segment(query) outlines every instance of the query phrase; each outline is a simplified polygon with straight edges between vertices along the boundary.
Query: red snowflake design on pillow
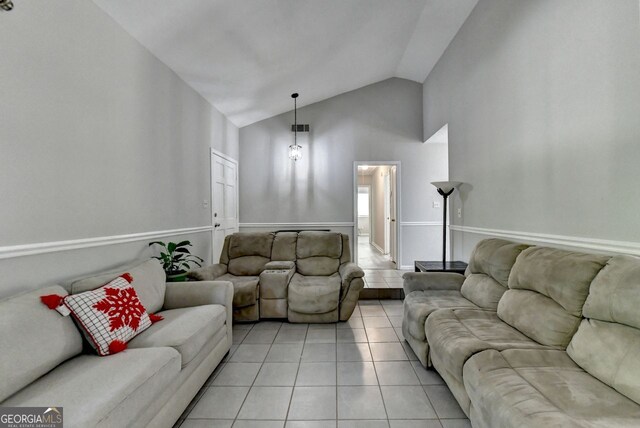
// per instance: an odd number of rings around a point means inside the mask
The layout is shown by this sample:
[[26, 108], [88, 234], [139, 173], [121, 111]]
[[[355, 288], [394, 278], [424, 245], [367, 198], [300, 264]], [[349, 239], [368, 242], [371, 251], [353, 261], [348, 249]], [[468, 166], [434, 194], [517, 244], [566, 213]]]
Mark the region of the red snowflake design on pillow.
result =
[[112, 332], [125, 326], [128, 326], [135, 331], [139, 328], [141, 317], [147, 312], [141, 303], [133, 287], [129, 287], [123, 289], [104, 287], [105, 297], [93, 305], [93, 308], [105, 314], [109, 319], [109, 325]]

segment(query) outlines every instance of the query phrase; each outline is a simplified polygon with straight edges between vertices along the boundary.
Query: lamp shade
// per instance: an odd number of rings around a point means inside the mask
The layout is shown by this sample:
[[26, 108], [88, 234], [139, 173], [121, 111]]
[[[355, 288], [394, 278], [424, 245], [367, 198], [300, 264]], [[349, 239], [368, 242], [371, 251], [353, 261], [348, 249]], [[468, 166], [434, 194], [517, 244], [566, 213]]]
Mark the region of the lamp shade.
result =
[[440, 181], [436, 182], [432, 182], [430, 183], [436, 187], [436, 188], [441, 189], [444, 193], [448, 193], [461, 184], [463, 184], [461, 182], [453, 181]]

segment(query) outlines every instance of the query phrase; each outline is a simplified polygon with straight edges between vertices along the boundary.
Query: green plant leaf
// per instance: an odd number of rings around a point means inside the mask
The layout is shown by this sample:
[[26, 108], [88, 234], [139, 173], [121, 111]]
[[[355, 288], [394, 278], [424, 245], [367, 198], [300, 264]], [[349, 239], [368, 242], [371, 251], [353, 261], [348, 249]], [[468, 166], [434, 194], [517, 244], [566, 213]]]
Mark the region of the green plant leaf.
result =
[[153, 244], [161, 245], [161, 246], [166, 248], [166, 244], [164, 242], [158, 241], [154, 241], [147, 244], [150, 246], [155, 245]]
[[173, 242], [169, 242], [167, 246], [167, 248], [170, 253], [175, 251], [176, 247], [176, 244]]
[[176, 243], [176, 248], [179, 247], [190, 246], [192, 245], [189, 240], [185, 240], [183, 241], [182, 241], [177, 244]]

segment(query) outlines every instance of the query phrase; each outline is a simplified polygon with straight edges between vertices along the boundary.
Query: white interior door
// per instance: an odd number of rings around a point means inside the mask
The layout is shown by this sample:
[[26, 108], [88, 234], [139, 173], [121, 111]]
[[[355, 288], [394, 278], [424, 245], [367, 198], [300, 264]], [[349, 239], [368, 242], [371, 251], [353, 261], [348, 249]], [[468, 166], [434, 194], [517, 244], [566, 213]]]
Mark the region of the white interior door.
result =
[[388, 170], [384, 178], [384, 243], [384, 254], [389, 254], [391, 247], [391, 241], [390, 237], [391, 231], [391, 194], [390, 173]]
[[226, 157], [212, 150], [211, 155], [211, 168], [212, 178], [211, 182], [212, 196], [211, 200], [213, 228], [213, 263], [218, 263], [226, 235], [238, 232], [238, 184], [237, 161]]
[[398, 224], [396, 220], [397, 218], [397, 212], [396, 187], [397, 189], [396, 181], [396, 168], [394, 165], [390, 170], [390, 218], [390, 257], [392, 262], [397, 263], [397, 242]]

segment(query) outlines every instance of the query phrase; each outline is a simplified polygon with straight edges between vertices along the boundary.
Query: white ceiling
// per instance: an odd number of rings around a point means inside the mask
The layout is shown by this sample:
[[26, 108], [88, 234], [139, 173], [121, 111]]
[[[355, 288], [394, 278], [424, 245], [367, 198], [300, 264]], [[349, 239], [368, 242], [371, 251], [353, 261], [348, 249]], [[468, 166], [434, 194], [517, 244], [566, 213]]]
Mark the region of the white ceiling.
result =
[[127, 31], [239, 127], [292, 110], [291, 92], [300, 92], [299, 106], [306, 105], [392, 77], [400, 77], [423, 82], [475, 5], [478, 0], [158, 0], [93, 0], [96, 4], [111, 16]]

